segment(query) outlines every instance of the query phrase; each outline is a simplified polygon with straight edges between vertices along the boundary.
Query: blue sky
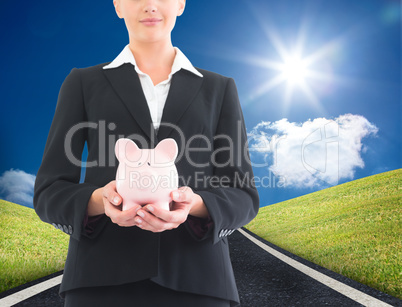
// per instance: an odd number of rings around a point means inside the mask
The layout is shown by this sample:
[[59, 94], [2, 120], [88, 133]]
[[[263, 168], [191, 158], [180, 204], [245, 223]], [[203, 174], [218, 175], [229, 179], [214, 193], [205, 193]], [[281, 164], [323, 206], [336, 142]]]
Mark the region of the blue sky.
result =
[[[401, 167], [401, 47], [400, 0], [340, 0], [336, 1], [316, 0], [210, 0], [200, 1], [188, 0], [184, 15], [179, 18], [172, 36], [174, 44], [182, 50], [195, 66], [214, 71], [235, 78], [249, 134], [255, 175], [260, 184], [261, 207], [341, 183]], [[2, 62], [0, 82], [2, 98], [1, 142], [3, 146], [0, 162], [0, 197], [26, 205], [32, 195], [32, 183], [40, 163], [60, 87], [65, 77], [73, 67], [85, 67], [113, 60], [128, 42], [127, 33], [123, 22], [117, 18], [111, 1], [57, 1], [44, 0], [25, 3], [10, 1], [1, 3], [2, 47], [0, 51]], [[296, 66], [302, 67], [296, 72], [292, 69]]]

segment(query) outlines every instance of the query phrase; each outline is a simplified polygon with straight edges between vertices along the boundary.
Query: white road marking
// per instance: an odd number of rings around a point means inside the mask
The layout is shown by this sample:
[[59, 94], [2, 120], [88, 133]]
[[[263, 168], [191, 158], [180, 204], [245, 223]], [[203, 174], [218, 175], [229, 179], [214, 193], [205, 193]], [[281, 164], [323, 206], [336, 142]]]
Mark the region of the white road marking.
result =
[[362, 292], [325, 275], [283, 254], [268, 246], [241, 229], [238, 229], [239, 232], [254, 243], [263, 249], [277, 258], [298, 270], [327, 286], [349, 298], [365, 306], [370, 307], [392, 307], [392, 306], [384, 302], [366, 294]]
[[55, 286], [56, 286], [61, 283], [62, 278], [63, 274], [53, 278], [20, 291], [10, 295], [4, 298], [0, 299], [0, 307], [8, 307], [18, 303], [26, 299], [42, 292]]

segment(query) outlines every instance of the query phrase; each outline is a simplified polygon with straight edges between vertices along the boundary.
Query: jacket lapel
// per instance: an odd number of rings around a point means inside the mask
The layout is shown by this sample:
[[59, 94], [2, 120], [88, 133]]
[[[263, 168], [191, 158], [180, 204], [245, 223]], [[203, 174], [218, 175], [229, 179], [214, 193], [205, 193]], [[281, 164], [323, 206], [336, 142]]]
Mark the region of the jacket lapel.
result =
[[157, 134], [158, 140], [161, 140], [168, 137], [173, 128], [171, 125], [176, 125], [187, 109], [193, 103], [204, 79], [186, 70], [182, 69], [173, 75], [169, 92], [164, 108], [160, 127]]
[[155, 138], [155, 133], [153, 127], [149, 109], [141, 85], [139, 78], [132, 64], [127, 63], [116, 68], [110, 69], [105, 69], [104, 72], [116, 92], [127, 108], [130, 113], [146, 135], [153, 141]]

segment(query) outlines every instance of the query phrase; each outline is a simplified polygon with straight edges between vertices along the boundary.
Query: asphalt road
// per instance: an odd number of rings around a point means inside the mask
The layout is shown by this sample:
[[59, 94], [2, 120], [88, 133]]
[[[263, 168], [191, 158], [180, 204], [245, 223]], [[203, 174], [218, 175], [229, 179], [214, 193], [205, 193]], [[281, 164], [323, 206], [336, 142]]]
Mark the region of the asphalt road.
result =
[[[350, 307], [357, 306], [365, 306], [354, 301], [312, 278], [297, 270], [268, 253], [256, 245], [237, 231], [231, 235], [230, 245], [232, 260], [241, 301], [243, 307], [287, 306], [285, 307], [298, 306], [346, 306]], [[275, 250], [315, 270], [371, 296], [387, 303], [392, 306], [402, 306], [402, 301], [398, 299], [361, 284], [314, 264], [283, 250], [247, 231], [245, 231]]]
[[[357, 306], [364, 306], [321, 283], [292, 267], [264, 250], [236, 231], [229, 238], [232, 261], [237, 282], [242, 306], [244, 307], [289, 306], [346, 306], [350, 307]], [[340, 275], [320, 267], [285, 251], [251, 234], [272, 248], [305, 265], [327, 275], [332, 278], [393, 306], [402, 306], [402, 301], [398, 299], [353, 281]], [[12, 306], [50, 306], [54, 307], [63, 306], [63, 301], [58, 294], [59, 286], [56, 286]], [[33, 282], [0, 294], [0, 299], [5, 296], [19, 291], [34, 284]], [[57, 273], [48, 277], [53, 277], [61, 273]]]

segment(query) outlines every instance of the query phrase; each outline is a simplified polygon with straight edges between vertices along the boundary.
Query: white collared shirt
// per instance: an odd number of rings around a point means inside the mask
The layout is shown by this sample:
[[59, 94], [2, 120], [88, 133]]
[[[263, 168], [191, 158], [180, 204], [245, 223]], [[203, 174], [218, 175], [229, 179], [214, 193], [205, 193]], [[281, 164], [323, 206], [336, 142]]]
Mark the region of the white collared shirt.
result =
[[125, 63], [130, 63], [134, 65], [134, 69], [138, 74], [143, 91], [150, 111], [152, 121], [155, 129], [159, 128], [161, 122], [163, 111], [169, 91], [171, 83], [172, 75], [182, 69], [187, 70], [200, 77], [204, 77], [201, 73], [197, 71], [185, 55], [175, 46], [176, 55], [172, 67], [171, 72], [166, 80], [163, 81], [156, 85], [154, 85], [149, 75], [146, 74], [141, 71], [136, 64], [135, 59], [128, 44], [117, 57], [109, 64], [102, 68], [105, 69], [117, 68]]

